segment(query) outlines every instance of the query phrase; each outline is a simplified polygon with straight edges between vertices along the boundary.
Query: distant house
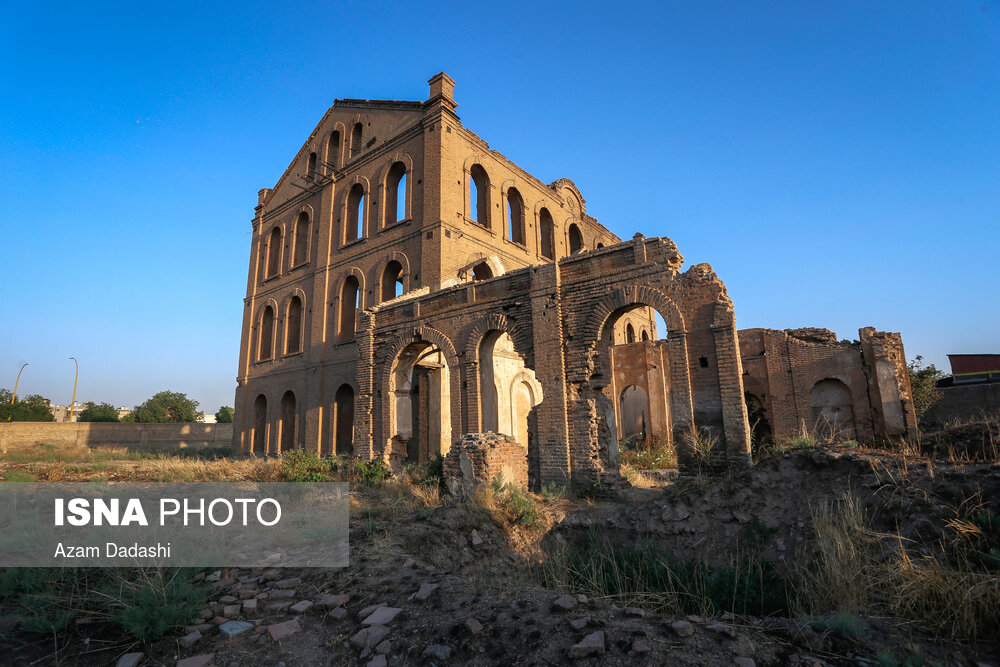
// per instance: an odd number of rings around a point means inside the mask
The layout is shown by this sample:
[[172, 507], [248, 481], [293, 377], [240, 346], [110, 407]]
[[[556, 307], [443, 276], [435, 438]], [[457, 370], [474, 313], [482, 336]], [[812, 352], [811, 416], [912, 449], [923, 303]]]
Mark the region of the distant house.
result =
[[986, 382], [1000, 380], [1000, 354], [948, 354], [952, 370], [953, 383], [957, 385], [980, 382]]

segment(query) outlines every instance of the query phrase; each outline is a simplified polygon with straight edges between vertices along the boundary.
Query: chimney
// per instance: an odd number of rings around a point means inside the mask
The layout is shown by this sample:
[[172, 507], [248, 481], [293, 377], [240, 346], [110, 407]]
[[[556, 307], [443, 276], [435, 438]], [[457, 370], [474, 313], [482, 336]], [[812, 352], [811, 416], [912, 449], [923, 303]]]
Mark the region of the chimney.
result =
[[440, 72], [429, 79], [430, 91], [430, 96], [426, 104], [428, 106], [434, 103], [439, 103], [453, 110], [457, 107], [453, 97], [455, 81], [444, 72]]

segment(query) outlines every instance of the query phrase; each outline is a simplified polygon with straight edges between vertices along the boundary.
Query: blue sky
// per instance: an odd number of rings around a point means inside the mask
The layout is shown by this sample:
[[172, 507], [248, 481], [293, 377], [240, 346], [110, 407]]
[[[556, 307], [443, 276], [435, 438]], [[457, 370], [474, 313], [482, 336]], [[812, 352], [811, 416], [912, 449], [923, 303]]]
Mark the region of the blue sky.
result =
[[825, 326], [852, 340], [861, 325], [902, 332], [907, 352], [947, 368], [946, 354], [1000, 351], [1000, 1], [692, 2], [644, 4], [334, 3], [0, 3], [0, 259], [7, 295], [0, 319], [0, 387], [12, 387], [20, 364], [28, 361], [18, 393], [40, 393], [63, 405], [71, 399], [74, 355], [80, 362], [79, 398], [132, 406], [162, 389], [185, 392], [210, 412], [233, 400], [253, 209], [257, 190], [274, 184], [327, 108], [337, 96], [425, 100], [428, 77], [443, 69], [454, 78], [462, 121], [497, 149], [546, 182], [569, 176], [582, 189], [590, 213], [621, 237], [669, 235], [688, 263], [711, 262], [734, 298], [739, 327]]

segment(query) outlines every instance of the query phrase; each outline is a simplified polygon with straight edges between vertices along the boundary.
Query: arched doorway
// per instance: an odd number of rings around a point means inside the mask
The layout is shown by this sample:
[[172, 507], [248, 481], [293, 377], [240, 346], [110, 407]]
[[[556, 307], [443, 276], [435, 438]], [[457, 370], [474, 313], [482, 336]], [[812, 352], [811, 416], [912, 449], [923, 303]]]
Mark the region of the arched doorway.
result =
[[810, 404], [815, 436], [822, 439], [851, 438], [854, 434], [854, 420], [851, 393], [847, 385], [841, 381], [833, 378], [826, 378], [816, 383], [810, 391]]
[[643, 387], [634, 384], [628, 386], [619, 393], [619, 418], [620, 436], [622, 443], [634, 446], [646, 443], [649, 435], [649, 401], [647, 393]]
[[335, 452], [337, 456], [353, 456], [355, 396], [353, 388], [348, 384], [344, 384], [336, 391], [334, 415]]
[[495, 330], [487, 333], [482, 339], [479, 349], [481, 429], [512, 436], [527, 449], [529, 445], [528, 419], [531, 411], [540, 400], [541, 388], [535, 377], [534, 371], [525, 367], [524, 360], [514, 348], [513, 340], [507, 332]]
[[262, 394], [255, 399], [253, 411], [253, 420], [251, 429], [250, 450], [253, 455], [264, 455], [267, 451], [266, 440], [267, 418], [267, 401], [265, 396]]
[[447, 454], [451, 443], [451, 399], [450, 372], [444, 354], [438, 346], [424, 340], [408, 344], [399, 354], [393, 366], [390, 383], [391, 405], [390, 456], [395, 459], [394, 463], [404, 462], [423, 463], [437, 456]]

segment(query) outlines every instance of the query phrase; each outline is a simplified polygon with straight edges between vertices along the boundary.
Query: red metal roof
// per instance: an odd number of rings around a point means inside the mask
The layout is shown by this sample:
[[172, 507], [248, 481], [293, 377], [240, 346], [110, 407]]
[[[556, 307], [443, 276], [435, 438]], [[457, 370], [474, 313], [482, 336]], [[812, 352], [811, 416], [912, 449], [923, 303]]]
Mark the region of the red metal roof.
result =
[[987, 373], [1000, 371], [1000, 354], [949, 354], [948, 356], [952, 369], [952, 374], [957, 375], [973, 373]]

